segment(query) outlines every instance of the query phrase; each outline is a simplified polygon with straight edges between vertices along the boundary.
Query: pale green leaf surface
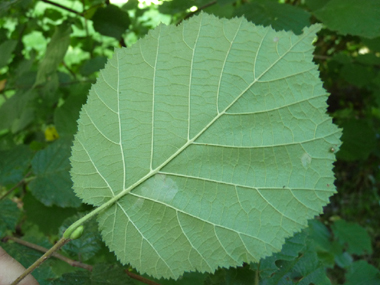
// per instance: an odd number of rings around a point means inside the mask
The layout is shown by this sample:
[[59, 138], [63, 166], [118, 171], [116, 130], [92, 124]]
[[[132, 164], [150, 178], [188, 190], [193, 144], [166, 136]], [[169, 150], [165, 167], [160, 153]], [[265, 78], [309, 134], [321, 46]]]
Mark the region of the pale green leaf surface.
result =
[[177, 27], [161, 25], [129, 49], [119, 49], [101, 72], [81, 112], [71, 158], [72, 168], [71, 173], [76, 194], [87, 203], [99, 206], [116, 196], [117, 202], [99, 215], [98, 220], [104, 241], [123, 263], [129, 263], [139, 271], [156, 277], [177, 278], [185, 271], [213, 271], [218, 267], [238, 266], [245, 262], [255, 261], [280, 250], [285, 238], [307, 226], [307, 220], [322, 212], [322, 208], [335, 191], [332, 164], [335, 158], [330, 148], [339, 149], [340, 132], [326, 113], [326, 92], [322, 87], [317, 67], [312, 61], [313, 41], [320, 26], [316, 25], [306, 29], [300, 36], [254, 25], [241, 18], [228, 20], [202, 14], [187, 21]]

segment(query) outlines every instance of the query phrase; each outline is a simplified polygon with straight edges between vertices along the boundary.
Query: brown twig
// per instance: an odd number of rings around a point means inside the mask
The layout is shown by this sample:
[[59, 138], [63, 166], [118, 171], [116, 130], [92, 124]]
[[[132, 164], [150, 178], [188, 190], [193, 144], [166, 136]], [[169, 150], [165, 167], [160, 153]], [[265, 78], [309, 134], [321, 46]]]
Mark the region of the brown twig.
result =
[[132, 278], [139, 281], [144, 283], [148, 285], [161, 285], [153, 281], [143, 277], [137, 274], [130, 272], [127, 270], [125, 270], [126, 274]]
[[330, 56], [318, 55], [314, 55], [314, 58], [324, 60], [331, 59], [331, 57]]
[[[56, 252], [52, 252], [50, 256], [52, 256], [61, 260], [65, 262], [71, 266], [86, 269], [84, 270], [92, 271], [93, 267], [92, 265], [87, 264], [74, 260], [71, 259], [60, 254]], [[7, 236], [3, 238], [4, 243], [8, 240], [11, 240], [19, 244], [23, 245], [41, 252], [47, 253], [49, 250], [43, 247], [26, 241], [16, 237], [11, 236]], [[161, 285], [151, 280], [134, 273], [131, 272], [127, 270], [125, 270], [125, 271], [128, 276], [132, 278], [148, 285]], [[65, 243], [69, 241], [67, 238]], [[21, 280], [15, 281], [19, 282], [23, 279], [19, 279]], [[64, 244], [57, 249], [57, 250], [63, 246]], [[13, 284], [11, 285], [16, 284], [18, 283], [12, 283]], [[23, 278], [27, 275], [26, 273], [26, 275], [21, 278]], [[47, 259], [48, 257], [44, 258]]]
[[7, 196], [13, 191], [23, 184], [24, 183], [26, 178], [31, 175], [31, 172], [28, 172], [23, 179], [19, 182], [13, 187], [9, 190], [3, 195], [0, 197], [0, 201], [2, 200]]
[[198, 10], [191, 12], [188, 14], [175, 25], [178, 25], [183, 21], [191, 17], [195, 14], [201, 11], [202, 10], [207, 8], [217, 3], [217, 1], [216, 0], [208, 3], [207, 3], [204, 5], [196, 9]]
[[83, 16], [81, 13], [74, 10], [70, 8], [64, 6], [60, 4], [47, 0], [41, 0], [41, 1], [49, 4], [60, 8], [65, 10], [76, 14], [76, 15]]
[[16, 285], [28, 275], [31, 273], [38, 267], [46, 260], [64, 245], [68, 242], [70, 241], [70, 239], [62, 238], [59, 241], [43, 255], [36, 261], [23, 272], [15, 281], [10, 284], [12, 285]]
[[[42, 252], [47, 253], [48, 249], [38, 245], [29, 242], [16, 237], [11, 236], [7, 236], [3, 239], [4, 241], [11, 240], [17, 243], [28, 247], [36, 250]], [[65, 262], [74, 267], [77, 267], [85, 269], [90, 271], [92, 270], [92, 266], [87, 264], [84, 264], [80, 262], [73, 260], [60, 254], [56, 252], [55, 252], [50, 256], [53, 256]]]
[[75, 79], [77, 79], [77, 77], [74, 71], [72, 70], [71, 69], [65, 62], [66, 61], [62, 61], [62, 65], [66, 68], [73, 77]]

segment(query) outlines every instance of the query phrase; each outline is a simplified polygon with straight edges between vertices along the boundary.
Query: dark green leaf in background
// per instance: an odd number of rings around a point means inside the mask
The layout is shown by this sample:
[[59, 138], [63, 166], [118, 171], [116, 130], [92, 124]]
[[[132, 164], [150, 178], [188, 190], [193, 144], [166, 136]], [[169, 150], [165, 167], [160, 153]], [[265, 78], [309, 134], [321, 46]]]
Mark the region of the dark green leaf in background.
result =
[[106, 36], [113, 37], [119, 40], [124, 32], [129, 28], [130, 22], [129, 16], [127, 12], [114, 5], [107, 5], [106, 7], [102, 7], [98, 8], [92, 18], [94, 29], [101, 34]]
[[274, 273], [281, 269], [276, 265], [277, 260], [282, 260], [291, 261], [296, 259], [300, 253], [306, 246], [306, 239], [308, 235], [308, 230], [304, 230], [301, 232], [296, 234], [292, 237], [286, 239], [281, 251], [265, 258], [259, 261], [261, 263], [251, 263], [251, 268], [254, 270], [258, 270], [261, 279], [267, 279], [272, 277]]
[[284, 30], [288, 31], [292, 31], [297, 34], [301, 33], [303, 28], [310, 25], [309, 19], [311, 15], [303, 9], [286, 4], [282, 4], [269, 0], [256, 0], [243, 5], [235, 11], [235, 15], [240, 16], [244, 15], [246, 19], [252, 22], [257, 25], [270, 26], [274, 29], [278, 31]]
[[362, 38], [362, 41], [371, 51], [376, 52], [380, 52], [380, 37], [379, 37], [372, 39]]
[[53, 285], [116, 285], [132, 285], [136, 284], [133, 279], [132, 279], [125, 273], [123, 268], [117, 265], [101, 264], [96, 264], [93, 268], [92, 272], [84, 271], [78, 271], [71, 273], [64, 274], [62, 277], [52, 282]]
[[348, 271], [346, 277], [346, 281], [343, 285], [380, 285], [380, 271], [373, 266], [369, 264], [364, 260], [360, 260], [353, 263], [348, 269]]
[[1, 117], [0, 124], [0, 129], [8, 129], [12, 131], [12, 133], [16, 133], [23, 129], [32, 122], [35, 116], [35, 110], [36, 105], [35, 101], [38, 95], [35, 90], [24, 90], [20, 89], [20, 90], [3, 104], [1, 105], [0, 110]]
[[356, 223], [348, 222], [341, 220], [337, 220], [332, 226], [333, 232], [339, 243], [343, 245], [347, 245], [347, 251], [352, 254], [359, 254], [357, 255], [366, 254], [371, 254], [372, 252], [371, 240], [366, 230], [362, 227]]
[[36, 177], [29, 185], [34, 196], [41, 202], [47, 206], [56, 205], [62, 207], [78, 207], [81, 203], [80, 199], [76, 197], [72, 190], [72, 183], [69, 172], [70, 166], [69, 159], [71, 142], [70, 138], [61, 138], [46, 148], [38, 152], [35, 156], [32, 162], [32, 168]]
[[0, 151], [0, 185], [4, 185], [13, 184], [20, 182], [23, 178], [30, 163], [33, 154], [29, 147], [25, 145], [20, 145], [8, 150]]
[[313, 12], [316, 17], [321, 21], [330, 29], [338, 32], [344, 35], [348, 34], [360, 36], [368, 38], [380, 37], [380, 0], [332, 0], [320, 9]]
[[77, 209], [71, 208], [62, 208], [54, 205], [48, 207], [43, 204], [39, 201], [29, 192], [23, 197], [24, 206], [23, 207], [28, 221], [38, 226], [40, 231], [47, 235], [58, 235], [58, 229], [57, 225], [62, 224], [65, 219], [69, 217], [74, 215], [77, 211]]
[[302, 285], [316, 284], [321, 285], [330, 285], [331, 283], [327, 277], [325, 271], [325, 267], [320, 261], [313, 247], [309, 246], [302, 253], [298, 258], [291, 261], [285, 261], [281, 260], [276, 263], [280, 269], [280, 270], [273, 274], [268, 279], [264, 279], [260, 284], [261, 285], [297, 284]]
[[332, 0], [305, 0], [306, 6], [312, 11], [320, 9], [327, 4], [327, 3]]
[[17, 41], [15, 40], [7, 40], [7, 41], [0, 43], [0, 68], [1, 68], [7, 65], [7, 64], [11, 58], [13, 50], [14, 50], [17, 44]]
[[66, 53], [70, 43], [70, 35], [72, 31], [71, 25], [69, 22], [65, 22], [60, 25], [56, 27], [55, 31], [47, 47], [44, 57], [40, 63], [35, 84], [38, 85], [45, 82], [52, 73], [56, 72], [59, 65], [62, 61]]
[[374, 78], [376, 74], [372, 69], [371, 67], [366, 66], [359, 64], [352, 63], [348, 63], [343, 66], [341, 70], [340, 75], [349, 83], [353, 85], [355, 85], [359, 87], [366, 87]]
[[180, 0], [174, 0], [172, 1], [164, 1], [162, 5], [159, 6], [159, 12], [165, 14], [170, 14], [170, 15], [178, 13], [184, 13], [190, 8], [194, 6], [199, 7], [200, 7], [210, 2], [209, 0], [190, 0], [186, 1]]
[[60, 136], [70, 136], [76, 133], [77, 129], [77, 122], [82, 105], [86, 102], [88, 90], [90, 87], [90, 83], [83, 83], [74, 85], [70, 89], [70, 94], [65, 101], [63, 105], [56, 109], [54, 113], [54, 119], [55, 125]]
[[14, 231], [19, 218], [21, 213], [17, 206], [15, 202], [14, 202], [9, 199], [2, 199], [4, 200], [0, 200], [0, 238], [1, 238], [5, 235], [7, 230]]
[[342, 139], [343, 143], [337, 155], [338, 158], [349, 161], [361, 159], [362, 160], [367, 159], [370, 153], [375, 149], [376, 145], [376, 135], [374, 130], [367, 120], [360, 119], [362, 120], [351, 119], [342, 123], [341, 126], [344, 130], [343, 132]]
[[95, 72], [99, 71], [100, 69], [104, 68], [105, 64], [107, 60], [107, 57], [103, 56], [100, 56], [90, 59], [83, 64], [80, 70], [81, 74], [85, 76], [88, 76]]

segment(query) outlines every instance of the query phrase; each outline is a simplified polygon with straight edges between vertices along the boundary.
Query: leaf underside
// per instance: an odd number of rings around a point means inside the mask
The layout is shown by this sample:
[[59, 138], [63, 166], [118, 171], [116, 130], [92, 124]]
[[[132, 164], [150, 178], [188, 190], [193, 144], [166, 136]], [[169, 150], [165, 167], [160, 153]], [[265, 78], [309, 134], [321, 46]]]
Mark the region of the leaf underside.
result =
[[326, 93], [319, 78], [317, 66], [312, 62], [313, 41], [321, 26], [316, 25], [304, 29], [304, 34], [297, 36], [289, 32], [276, 32], [268, 27], [256, 26], [242, 18], [221, 19], [202, 13], [176, 27], [161, 25], [131, 47], [116, 50], [114, 56], [100, 73], [97, 83], [92, 86], [88, 100], [81, 112], [71, 157], [72, 169], [71, 173], [76, 194], [86, 203], [99, 206], [119, 194], [121, 198], [98, 216], [99, 227], [106, 244], [114, 251], [121, 262], [130, 264], [139, 271], [156, 277], [177, 278], [185, 271], [213, 272], [218, 267], [238, 266], [244, 262], [257, 261], [281, 249], [285, 238], [307, 226], [307, 220], [322, 212], [322, 208], [335, 191], [332, 167], [335, 157], [330, 148], [338, 149], [340, 132], [326, 113]]

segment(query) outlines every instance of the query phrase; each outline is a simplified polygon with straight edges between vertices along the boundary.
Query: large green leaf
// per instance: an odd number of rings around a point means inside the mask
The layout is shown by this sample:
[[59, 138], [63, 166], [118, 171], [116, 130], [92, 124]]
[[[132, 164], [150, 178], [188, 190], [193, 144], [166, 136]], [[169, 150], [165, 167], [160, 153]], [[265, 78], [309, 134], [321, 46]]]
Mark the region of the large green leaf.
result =
[[202, 14], [176, 26], [160, 26], [128, 49], [119, 49], [101, 72], [81, 112], [71, 158], [72, 168], [71, 173], [76, 194], [87, 203], [99, 206], [105, 203], [115, 202], [98, 216], [98, 220], [104, 241], [123, 263], [129, 263], [141, 272], [158, 277], [177, 278], [185, 271], [213, 271], [218, 267], [238, 266], [245, 262], [258, 260], [280, 250], [285, 238], [307, 226], [307, 220], [322, 212], [322, 208], [335, 191], [332, 164], [335, 158], [331, 148], [338, 149], [340, 132], [326, 113], [326, 92], [322, 87], [317, 67], [312, 61], [313, 41], [320, 26], [316, 25], [305, 29], [302, 35], [256, 26], [242, 18], [228, 20]]

